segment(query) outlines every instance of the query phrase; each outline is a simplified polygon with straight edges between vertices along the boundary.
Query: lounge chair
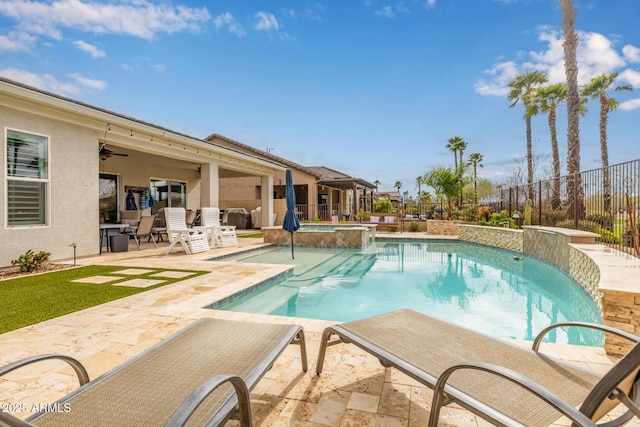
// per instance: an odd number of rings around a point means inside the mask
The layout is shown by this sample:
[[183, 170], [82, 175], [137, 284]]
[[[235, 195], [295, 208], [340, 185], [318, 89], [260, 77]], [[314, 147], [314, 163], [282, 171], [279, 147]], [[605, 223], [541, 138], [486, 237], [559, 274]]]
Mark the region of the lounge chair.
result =
[[224, 225], [224, 226], [220, 224], [220, 212], [219, 208], [207, 207], [202, 208], [201, 216], [202, 225], [205, 229], [210, 242], [210, 247], [224, 247], [237, 246], [238, 244], [235, 230], [236, 226]]
[[155, 220], [155, 215], [151, 215], [149, 216], [142, 216], [139, 222], [136, 226], [131, 226], [124, 230], [124, 234], [126, 234], [133, 237], [136, 243], [137, 247], [139, 251], [141, 250], [140, 245], [139, 239], [143, 237], [147, 237], [153, 242], [154, 248], [158, 248], [155, 240], [153, 231], [153, 227]]
[[232, 225], [221, 225], [220, 220], [220, 213], [219, 208], [203, 208], [202, 220], [204, 225], [210, 233], [210, 239], [213, 246], [220, 247], [226, 247], [237, 246], [238, 244], [236, 232], [236, 226]]
[[[609, 427], [625, 423], [635, 415], [640, 418], [638, 384], [638, 373], [640, 369], [640, 352], [639, 337], [603, 325], [575, 322], [553, 325], [543, 330], [535, 340], [531, 350], [409, 310], [400, 310], [385, 314], [326, 328], [323, 332], [316, 370], [319, 375], [322, 371], [327, 346], [339, 342], [352, 343], [378, 358], [384, 367], [394, 367], [435, 391], [428, 426], [437, 426], [441, 406], [456, 403], [492, 423], [499, 425], [548, 426], [565, 415], [577, 425], [592, 426], [621, 402], [629, 409], [625, 414], [605, 425]], [[626, 355], [603, 376], [539, 352], [539, 344], [549, 331], [559, 326], [593, 328], [612, 333], [637, 343]], [[340, 340], [329, 341], [334, 333]]]
[[174, 246], [179, 242], [187, 254], [209, 251], [208, 239], [206, 233], [206, 229], [202, 227], [197, 227], [191, 228], [187, 226], [186, 217], [186, 212], [184, 208], [174, 207], [176, 208], [164, 208], [166, 220], [167, 233], [170, 243], [168, 247], [165, 251], [166, 254], [170, 253]]
[[290, 343], [300, 344], [302, 368], [306, 372], [307, 366], [304, 332], [301, 326], [242, 322], [207, 318], [199, 320], [135, 357], [90, 382], [86, 370], [79, 361], [66, 356], [53, 354], [31, 357], [0, 368], [0, 376], [29, 364], [48, 359], [60, 359], [72, 366], [82, 386], [49, 407], [62, 410], [37, 413], [22, 421], [6, 412], [0, 411], [0, 426], [125, 426], [182, 426], [188, 418], [190, 425], [222, 425], [239, 403], [239, 415], [242, 426], [251, 426], [251, 417], [249, 392], [271, 367], [279, 356]]

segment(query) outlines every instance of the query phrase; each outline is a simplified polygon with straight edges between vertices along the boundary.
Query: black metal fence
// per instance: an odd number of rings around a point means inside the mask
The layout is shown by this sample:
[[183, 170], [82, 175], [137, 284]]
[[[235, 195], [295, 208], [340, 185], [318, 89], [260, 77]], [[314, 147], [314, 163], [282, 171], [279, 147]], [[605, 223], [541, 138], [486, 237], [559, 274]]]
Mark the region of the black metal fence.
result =
[[533, 184], [499, 189], [498, 202], [491, 205], [494, 211], [505, 211], [522, 226], [526, 211], [530, 211], [530, 225], [539, 225], [561, 227], [588, 231], [600, 234], [598, 241], [635, 255], [639, 255], [638, 225], [640, 196], [640, 159], [607, 167], [581, 172], [551, 180], [539, 181]]

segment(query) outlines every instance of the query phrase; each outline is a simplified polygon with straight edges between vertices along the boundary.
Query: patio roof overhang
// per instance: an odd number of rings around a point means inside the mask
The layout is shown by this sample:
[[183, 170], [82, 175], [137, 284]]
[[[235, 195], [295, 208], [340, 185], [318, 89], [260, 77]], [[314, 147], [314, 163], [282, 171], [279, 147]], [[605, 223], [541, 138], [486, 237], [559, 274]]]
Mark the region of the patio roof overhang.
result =
[[[274, 161], [250, 155], [142, 121], [18, 83], [4, 78], [0, 78], [0, 105], [30, 113], [93, 129], [97, 139], [86, 143], [95, 143], [95, 141], [117, 147], [196, 163], [215, 162], [219, 165], [221, 177], [230, 176], [269, 175], [285, 170], [284, 166]], [[96, 145], [96, 155], [99, 149]]]
[[334, 188], [342, 190], [352, 190], [358, 188], [375, 189], [376, 186], [363, 179], [350, 177], [342, 178], [321, 179], [316, 183], [319, 185], [323, 185]]

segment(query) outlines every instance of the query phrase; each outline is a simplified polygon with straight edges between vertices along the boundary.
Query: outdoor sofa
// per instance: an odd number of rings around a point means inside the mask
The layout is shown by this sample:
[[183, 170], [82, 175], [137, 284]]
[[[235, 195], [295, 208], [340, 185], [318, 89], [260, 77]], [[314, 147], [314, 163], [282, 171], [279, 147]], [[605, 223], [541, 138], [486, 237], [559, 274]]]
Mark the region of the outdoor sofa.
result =
[[[599, 324], [572, 322], [553, 325], [543, 330], [534, 340], [532, 350], [436, 319], [407, 309], [328, 327], [323, 331], [316, 369], [317, 375], [322, 373], [327, 346], [341, 342], [353, 344], [378, 358], [383, 366], [395, 368], [434, 390], [428, 426], [437, 426], [441, 407], [450, 403], [456, 403], [495, 425], [548, 426], [563, 416], [567, 416], [573, 425], [592, 426], [612, 409], [621, 403], [629, 409], [626, 413], [604, 425], [609, 427], [623, 424], [635, 416], [640, 418], [638, 387], [638, 374], [640, 367], [640, 352], [639, 337]], [[607, 331], [637, 344], [603, 376], [537, 351], [541, 342], [548, 332], [560, 326], [593, 328]], [[336, 334], [339, 340], [331, 340]]]
[[271, 367], [279, 356], [289, 344], [300, 344], [302, 371], [308, 370], [303, 327], [295, 325], [257, 323], [205, 318], [195, 322], [135, 357], [90, 382], [84, 366], [72, 357], [54, 354], [30, 357], [0, 368], [0, 376], [32, 363], [50, 359], [59, 359], [69, 364], [77, 374], [81, 387], [60, 400], [53, 407], [61, 410], [39, 412], [23, 421], [6, 412], [0, 411], [0, 426], [56, 426], [65, 427], [84, 426], [135, 427], [150, 426], [179, 426], [183, 425], [214, 426], [223, 425], [238, 404], [241, 426], [251, 426], [250, 391]]

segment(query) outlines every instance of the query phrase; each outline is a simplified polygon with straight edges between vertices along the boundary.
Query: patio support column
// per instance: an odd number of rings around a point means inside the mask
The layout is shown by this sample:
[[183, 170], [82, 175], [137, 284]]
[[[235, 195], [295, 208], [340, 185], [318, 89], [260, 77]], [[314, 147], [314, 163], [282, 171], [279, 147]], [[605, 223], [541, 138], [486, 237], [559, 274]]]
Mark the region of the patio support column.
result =
[[201, 163], [201, 185], [200, 190], [201, 194], [200, 197], [201, 207], [219, 207], [219, 165], [216, 163], [210, 162], [212, 163]]
[[[261, 176], [261, 202], [262, 210], [261, 208], [262, 221], [261, 223], [265, 226], [273, 227], [273, 190], [274, 192], [273, 183], [274, 179], [272, 175]], [[285, 218], [281, 218], [282, 221]]]

